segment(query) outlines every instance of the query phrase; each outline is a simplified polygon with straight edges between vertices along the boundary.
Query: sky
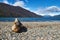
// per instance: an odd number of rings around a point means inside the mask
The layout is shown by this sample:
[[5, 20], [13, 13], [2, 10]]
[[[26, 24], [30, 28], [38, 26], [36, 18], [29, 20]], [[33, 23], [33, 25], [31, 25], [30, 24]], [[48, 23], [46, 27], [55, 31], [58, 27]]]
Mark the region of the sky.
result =
[[[60, 0], [0, 0], [0, 2], [1, 2], [14, 6], [19, 6], [31, 11], [39, 15], [52, 15], [50, 16], [59, 15], [60, 13]], [[56, 11], [57, 11], [57, 12], [56, 13]]]

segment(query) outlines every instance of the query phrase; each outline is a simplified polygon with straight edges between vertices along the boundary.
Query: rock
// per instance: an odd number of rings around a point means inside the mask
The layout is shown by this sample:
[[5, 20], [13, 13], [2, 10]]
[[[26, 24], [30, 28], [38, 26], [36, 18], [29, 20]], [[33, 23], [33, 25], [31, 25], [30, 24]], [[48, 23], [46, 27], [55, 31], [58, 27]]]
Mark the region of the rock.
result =
[[12, 31], [17, 32], [19, 31], [22, 25], [20, 21], [16, 18], [13, 26], [12, 27]]
[[43, 40], [39, 37], [38, 36], [36, 40]]

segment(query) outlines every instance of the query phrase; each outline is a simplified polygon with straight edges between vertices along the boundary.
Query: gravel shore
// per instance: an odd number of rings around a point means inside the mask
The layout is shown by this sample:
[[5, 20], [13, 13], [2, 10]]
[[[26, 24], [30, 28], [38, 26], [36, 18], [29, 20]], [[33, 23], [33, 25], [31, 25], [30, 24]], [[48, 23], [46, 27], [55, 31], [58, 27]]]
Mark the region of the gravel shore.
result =
[[23, 27], [27, 28], [25, 32], [18, 33], [12, 32], [11, 28], [13, 24], [13, 22], [0, 22], [0, 40], [60, 40], [60, 22], [20, 22], [25, 26]]

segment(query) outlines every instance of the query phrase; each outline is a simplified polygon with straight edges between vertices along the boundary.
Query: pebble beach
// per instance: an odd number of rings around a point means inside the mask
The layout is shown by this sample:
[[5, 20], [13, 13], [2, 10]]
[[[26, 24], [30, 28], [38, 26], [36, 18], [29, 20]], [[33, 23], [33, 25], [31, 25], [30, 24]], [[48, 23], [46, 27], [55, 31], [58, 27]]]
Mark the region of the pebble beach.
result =
[[25, 28], [26, 26], [26, 31], [24, 32], [18, 33], [12, 32], [11, 28], [13, 24], [13, 22], [0, 22], [0, 40], [60, 40], [60, 22], [20, 22], [22, 23]]

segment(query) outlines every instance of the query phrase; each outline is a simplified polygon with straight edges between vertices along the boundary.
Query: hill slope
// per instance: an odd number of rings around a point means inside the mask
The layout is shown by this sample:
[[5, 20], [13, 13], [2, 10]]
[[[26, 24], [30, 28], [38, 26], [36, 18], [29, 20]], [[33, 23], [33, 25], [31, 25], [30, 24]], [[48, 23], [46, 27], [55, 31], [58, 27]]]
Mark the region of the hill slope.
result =
[[1, 3], [0, 4], [0, 17], [42, 17], [38, 15], [36, 15], [36, 14], [25, 9], [17, 6], [12, 6], [7, 4]]

